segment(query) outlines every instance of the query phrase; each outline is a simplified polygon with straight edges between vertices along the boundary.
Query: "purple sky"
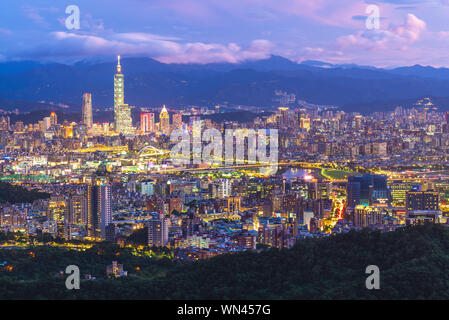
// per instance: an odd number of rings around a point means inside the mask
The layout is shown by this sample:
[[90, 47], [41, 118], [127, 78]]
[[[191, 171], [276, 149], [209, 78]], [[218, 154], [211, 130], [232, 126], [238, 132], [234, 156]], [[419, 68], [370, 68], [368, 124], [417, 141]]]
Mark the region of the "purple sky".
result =
[[[340, 0], [71, 0], [1, 0], [0, 5], [0, 61], [23, 59], [67, 62], [119, 54], [125, 56], [148, 56], [163, 62], [190, 63], [235, 62], [267, 58], [272, 54], [283, 56], [297, 62], [310, 59], [339, 63], [353, 63], [383, 67], [418, 64], [449, 67], [449, 0], [390, 0], [374, 1]], [[69, 30], [65, 28], [66, 10], [67, 5], [77, 5], [81, 13], [81, 29]], [[365, 25], [366, 9], [369, 4], [377, 4], [380, 10], [380, 30], [368, 30]]]

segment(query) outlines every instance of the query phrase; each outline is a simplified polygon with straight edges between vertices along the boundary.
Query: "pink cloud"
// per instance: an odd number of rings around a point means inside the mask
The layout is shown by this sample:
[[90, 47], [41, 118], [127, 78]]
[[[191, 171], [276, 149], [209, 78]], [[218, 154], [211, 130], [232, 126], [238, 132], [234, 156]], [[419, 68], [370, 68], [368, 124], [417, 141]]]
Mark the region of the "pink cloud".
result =
[[422, 20], [412, 14], [408, 14], [403, 25], [397, 26], [398, 27], [392, 26], [385, 30], [372, 30], [360, 31], [355, 34], [339, 37], [337, 40], [337, 45], [341, 50], [349, 47], [356, 47], [373, 50], [389, 48], [396, 48], [413, 43], [419, 39], [421, 35], [426, 29], [426, 23]]
[[146, 55], [165, 63], [197, 63], [201, 64], [222, 62], [237, 63], [242, 61], [264, 59], [270, 57], [273, 46], [271, 42], [261, 39], [252, 41], [248, 47], [243, 49], [235, 43], [224, 44], [196, 42], [190, 43], [181, 43], [174, 38], [144, 33], [131, 33], [113, 34], [106, 38], [93, 35], [64, 32], [55, 32], [51, 34], [58, 42], [53, 46], [52, 52], [47, 53], [47, 55], [77, 56], [101, 54], [115, 54]]

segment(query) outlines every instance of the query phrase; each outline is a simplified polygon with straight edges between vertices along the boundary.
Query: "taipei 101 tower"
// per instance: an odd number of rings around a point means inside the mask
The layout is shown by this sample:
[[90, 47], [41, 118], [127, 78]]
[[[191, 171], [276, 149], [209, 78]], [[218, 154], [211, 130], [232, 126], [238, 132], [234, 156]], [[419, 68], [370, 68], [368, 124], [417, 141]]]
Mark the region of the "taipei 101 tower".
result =
[[114, 76], [114, 127], [116, 132], [124, 134], [128, 134], [132, 133], [132, 124], [130, 108], [127, 104], [124, 103], [124, 76], [122, 73], [122, 68], [120, 62], [120, 56], [118, 56], [117, 72]]

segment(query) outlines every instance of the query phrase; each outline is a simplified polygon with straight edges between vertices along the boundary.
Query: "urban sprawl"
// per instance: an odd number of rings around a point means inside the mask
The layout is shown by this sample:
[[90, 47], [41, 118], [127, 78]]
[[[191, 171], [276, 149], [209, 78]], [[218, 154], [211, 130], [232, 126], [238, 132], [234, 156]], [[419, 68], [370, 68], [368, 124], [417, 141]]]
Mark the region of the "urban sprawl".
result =
[[[224, 113], [221, 105], [210, 108], [165, 108], [141, 109], [139, 125], [135, 127], [131, 117], [132, 107], [125, 103], [125, 83], [119, 59], [114, 80], [114, 123], [93, 123], [92, 95], [86, 92], [82, 98], [82, 122], [58, 121], [55, 111], [35, 124], [11, 123], [8, 115], [0, 116], [0, 168], [2, 181], [50, 194], [50, 198], [39, 199], [29, 203], [0, 203], [0, 230], [6, 232], [20, 232], [26, 235], [48, 234], [69, 241], [82, 240], [86, 245], [75, 247], [81, 250], [101, 240], [125, 245], [125, 239], [140, 230], [147, 230], [148, 246], [167, 247], [173, 251], [174, 260], [193, 261], [223, 254], [268, 247], [289, 248], [299, 239], [311, 237], [324, 237], [354, 229], [368, 228], [389, 231], [405, 226], [427, 222], [446, 224], [449, 207], [449, 170], [447, 166], [449, 143], [449, 113], [440, 112], [428, 97], [418, 101], [412, 106], [397, 106], [392, 112], [374, 112], [368, 115], [344, 112], [335, 107], [315, 106], [281, 106], [274, 112], [261, 112], [251, 121], [213, 121], [211, 115]], [[169, 138], [172, 131], [180, 129], [190, 134], [194, 130], [199, 130], [196, 134], [213, 127], [223, 134], [227, 129], [252, 130], [278, 130], [278, 158], [273, 171], [258, 170], [267, 163], [252, 163], [246, 160], [229, 164], [188, 163], [182, 166], [171, 161], [170, 151], [175, 143]], [[14, 247], [28, 244], [11, 240], [0, 243], [0, 247]], [[248, 147], [256, 137], [250, 137], [242, 142]]]

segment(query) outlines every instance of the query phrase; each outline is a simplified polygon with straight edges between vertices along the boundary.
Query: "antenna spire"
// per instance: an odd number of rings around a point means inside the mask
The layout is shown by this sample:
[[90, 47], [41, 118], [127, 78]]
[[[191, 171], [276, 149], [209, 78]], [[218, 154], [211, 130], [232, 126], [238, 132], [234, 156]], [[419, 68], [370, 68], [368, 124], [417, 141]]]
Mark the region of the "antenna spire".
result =
[[121, 68], [120, 59], [120, 55], [118, 55], [118, 59], [117, 70], [118, 73], [121, 73]]

